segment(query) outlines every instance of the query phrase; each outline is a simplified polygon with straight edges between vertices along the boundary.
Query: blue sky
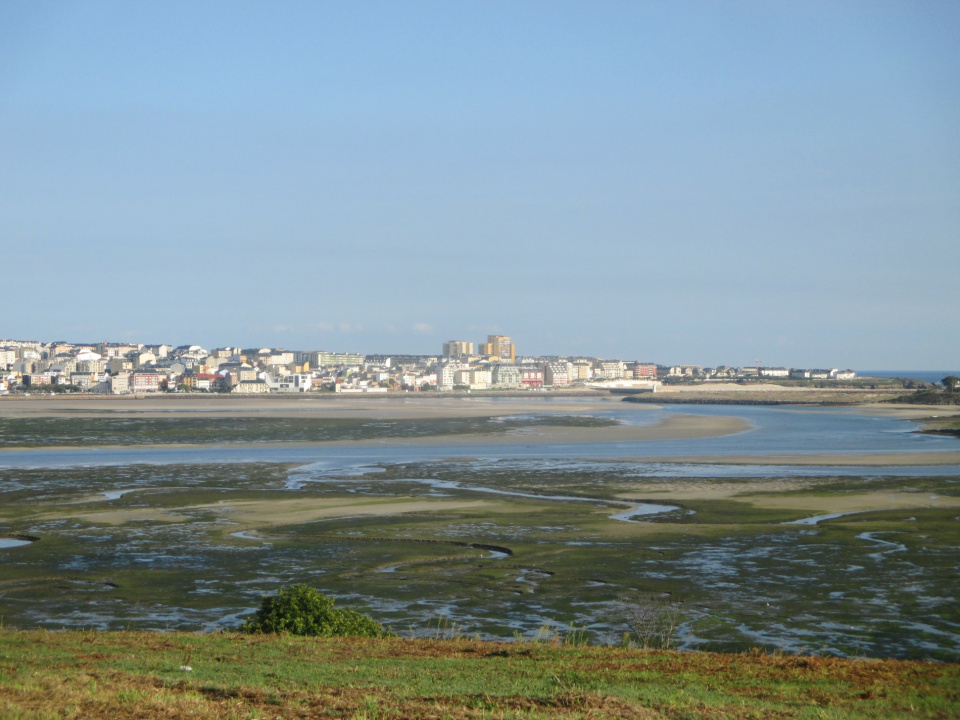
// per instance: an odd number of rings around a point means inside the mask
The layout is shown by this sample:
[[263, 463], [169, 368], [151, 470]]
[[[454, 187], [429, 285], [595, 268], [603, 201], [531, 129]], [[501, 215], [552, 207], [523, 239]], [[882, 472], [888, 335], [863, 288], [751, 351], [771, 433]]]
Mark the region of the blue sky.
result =
[[595, 355], [671, 363], [928, 368], [957, 366], [960, 339], [960, 3], [870, 2], [373, 2], [5, 3], [0, 6], [0, 187], [1, 337], [276, 346], [343, 351], [433, 353], [443, 341], [509, 333], [522, 353]]

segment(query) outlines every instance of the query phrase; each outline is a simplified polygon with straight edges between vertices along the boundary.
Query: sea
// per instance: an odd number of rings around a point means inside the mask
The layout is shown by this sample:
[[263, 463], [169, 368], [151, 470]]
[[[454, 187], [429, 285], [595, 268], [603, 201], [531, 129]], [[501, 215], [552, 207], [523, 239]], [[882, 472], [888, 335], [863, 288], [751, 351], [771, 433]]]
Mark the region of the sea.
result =
[[944, 377], [948, 375], [952, 375], [960, 377], [960, 370], [856, 370], [859, 377], [900, 378], [918, 380], [929, 383], [939, 382]]

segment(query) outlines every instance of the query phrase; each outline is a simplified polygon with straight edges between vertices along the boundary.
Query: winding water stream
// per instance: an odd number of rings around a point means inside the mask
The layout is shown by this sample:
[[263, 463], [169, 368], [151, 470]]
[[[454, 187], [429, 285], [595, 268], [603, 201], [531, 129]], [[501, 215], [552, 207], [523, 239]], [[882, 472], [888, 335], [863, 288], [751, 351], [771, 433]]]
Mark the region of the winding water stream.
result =
[[[541, 500], [583, 502], [592, 503], [600, 507], [606, 507], [610, 504], [628, 504], [633, 501], [612, 500], [579, 496], [537, 494], [472, 485], [465, 485], [457, 481], [452, 481], [421, 478], [396, 478], [387, 480], [378, 478], [378, 482], [416, 483], [426, 485], [436, 490], [451, 490], [484, 493]], [[312, 465], [299, 468], [292, 474], [286, 485], [287, 489], [299, 489], [306, 483], [316, 483], [331, 482], [335, 479], [327, 475], [327, 468], [321, 465]], [[639, 502], [628, 510], [609, 515], [611, 519], [623, 521], [633, 521], [638, 517], [647, 517], [680, 510], [678, 506], [656, 504]]]

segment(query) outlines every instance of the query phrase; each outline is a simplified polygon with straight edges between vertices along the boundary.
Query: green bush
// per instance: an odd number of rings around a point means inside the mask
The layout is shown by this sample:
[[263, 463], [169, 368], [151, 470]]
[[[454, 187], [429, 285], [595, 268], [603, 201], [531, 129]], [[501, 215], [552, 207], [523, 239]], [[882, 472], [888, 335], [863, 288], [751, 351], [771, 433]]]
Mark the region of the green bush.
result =
[[301, 584], [286, 588], [282, 588], [276, 597], [264, 597], [259, 611], [241, 626], [241, 631], [249, 633], [283, 633], [301, 636], [339, 636], [382, 637], [384, 633], [382, 626], [370, 618], [350, 609], [335, 609], [333, 599], [326, 597], [313, 588]]

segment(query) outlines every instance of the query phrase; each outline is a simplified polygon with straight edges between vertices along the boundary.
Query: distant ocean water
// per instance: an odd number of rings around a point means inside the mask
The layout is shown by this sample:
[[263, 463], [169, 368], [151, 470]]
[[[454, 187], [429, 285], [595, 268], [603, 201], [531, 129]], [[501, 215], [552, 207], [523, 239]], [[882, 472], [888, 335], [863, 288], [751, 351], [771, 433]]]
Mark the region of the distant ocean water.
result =
[[906, 378], [918, 380], [931, 383], [938, 382], [944, 377], [948, 375], [952, 375], [960, 377], [960, 371], [956, 370], [857, 370], [858, 376], [862, 376], [889, 378]]

